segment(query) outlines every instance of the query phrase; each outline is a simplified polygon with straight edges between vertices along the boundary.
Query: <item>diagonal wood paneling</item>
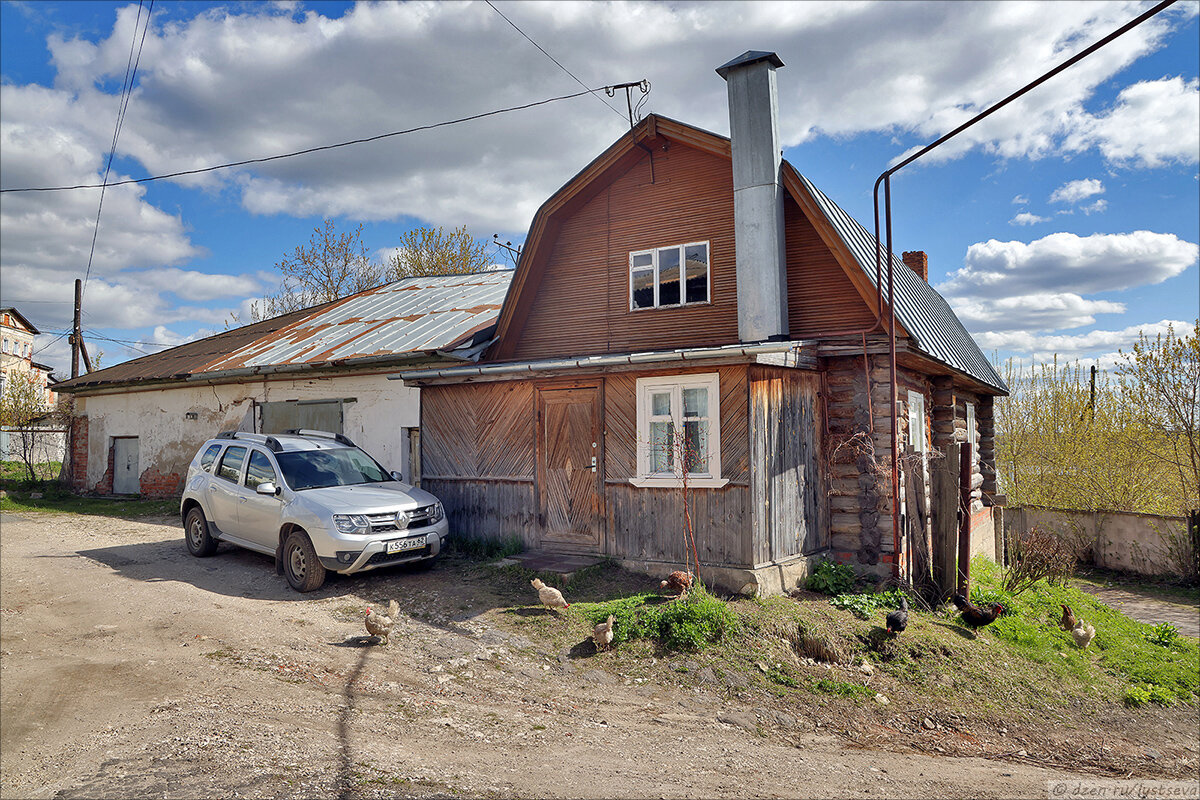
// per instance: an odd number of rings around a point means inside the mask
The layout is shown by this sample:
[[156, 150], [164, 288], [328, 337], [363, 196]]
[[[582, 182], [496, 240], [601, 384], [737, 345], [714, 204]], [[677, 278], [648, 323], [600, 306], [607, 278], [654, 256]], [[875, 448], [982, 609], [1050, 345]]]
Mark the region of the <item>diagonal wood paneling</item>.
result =
[[476, 431], [478, 446], [478, 474], [485, 477], [535, 477], [534, 439], [535, 431], [535, 414], [532, 384], [524, 380], [477, 385], [473, 400], [475, 405]]
[[475, 411], [476, 386], [462, 385], [423, 388], [421, 397], [422, 415], [422, 473], [434, 476], [451, 476], [474, 477], [479, 475], [477, 453], [477, 425]]
[[636, 427], [636, 375], [628, 373], [615, 373], [605, 377], [605, 416], [604, 423], [606, 480], [627, 480], [636, 475], [636, 453], [638, 434]]

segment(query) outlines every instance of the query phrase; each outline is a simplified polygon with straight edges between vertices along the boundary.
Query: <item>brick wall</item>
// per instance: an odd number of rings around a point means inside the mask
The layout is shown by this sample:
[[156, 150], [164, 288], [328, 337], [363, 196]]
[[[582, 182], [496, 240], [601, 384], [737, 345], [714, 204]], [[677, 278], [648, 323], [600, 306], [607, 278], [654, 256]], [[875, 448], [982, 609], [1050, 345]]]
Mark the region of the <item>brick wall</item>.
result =
[[88, 490], [86, 485], [88, 465], [88, 419], [86, 415], [71, 417], [70, 438], [70, 455], [71, 473], [69, 477], [71, 490], [81, 492]]
[[153, 468], [144, 471], [139, 477], [140, 491], [143, 497], [160, 499], [180, 496], [184, 477], [177, 473], [163, 473]]

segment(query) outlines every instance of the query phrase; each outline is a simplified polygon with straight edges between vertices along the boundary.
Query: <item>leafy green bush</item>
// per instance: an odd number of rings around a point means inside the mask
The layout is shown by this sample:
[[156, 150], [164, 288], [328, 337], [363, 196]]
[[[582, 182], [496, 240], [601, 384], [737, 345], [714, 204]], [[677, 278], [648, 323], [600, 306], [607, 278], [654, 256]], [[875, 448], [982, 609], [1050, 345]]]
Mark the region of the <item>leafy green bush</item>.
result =
[[1154, 684], [1149, 684], [1145, 686], [1132, 685], [1126, 689], [1124, 696], [1125, 704], [1132, 707], [1139, 707], [1151, 702], [1165, 706], [1172, 706], [1176, 696], [1167, 688]]
[[854, 572], [850, 566], [826, 559], [823, 559], [817, 566], [809, 577], [806, 584], [807, 589], [829, 595], [840, 595], [849, 592], [854, 586]]
[[1147, 636], [1147, 640], [1154, 644], [1166, 647], [1170, 647], [1178, 640], [1179, 634], [1178, 630], [1174, 625], [1164, 622], [1154, 626], [1152, 630]]
[[614, 616], [614, 644], [639, 638], [656, 639], [664, 648], [672, 650], [700, 650], [709, 644], [722, 641], [738, 632], [740, 626], [737, 616], [725, 602], [709, 594], [702, 585], [696, 585], [681, 599], [647, 605], [647, 601], [662, 601], [658, 594], [643, 594], [602, 603], [590, 604], [584, 611], [585, 616], [593, 625], [605, 621], [610, 613]]
[[835, 607], [852, 612], [857, 617], [865, 620], [881, 609], [894, 610], [899, 607], [900, 599], [906, 595], [900, 589], [893, 589], [885, 592], [869, 594], [841, 594], [831, 599], [830, 603]]

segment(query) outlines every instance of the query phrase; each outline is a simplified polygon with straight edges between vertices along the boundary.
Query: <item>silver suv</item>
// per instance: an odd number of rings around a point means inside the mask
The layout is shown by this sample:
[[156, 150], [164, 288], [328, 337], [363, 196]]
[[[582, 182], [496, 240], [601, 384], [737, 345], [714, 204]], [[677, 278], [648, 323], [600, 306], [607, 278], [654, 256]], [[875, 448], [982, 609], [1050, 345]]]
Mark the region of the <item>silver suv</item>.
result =
[[432, 494], [402, 482], [398, 473], [388, 471], [342, 434], [292, 429], [282, 434], [268, 435], [229, 431], [204, 443], [189, 466], [180, 508], [188, 551], [196, 557], [212, 556], [221, 540], [274, 557], [278, 571], [296, 591], [309, 592], [322, 586], [328, 569], [344, 575], [409, 562], [433, 559], [438, 555], [449, 532], [442, 505]]

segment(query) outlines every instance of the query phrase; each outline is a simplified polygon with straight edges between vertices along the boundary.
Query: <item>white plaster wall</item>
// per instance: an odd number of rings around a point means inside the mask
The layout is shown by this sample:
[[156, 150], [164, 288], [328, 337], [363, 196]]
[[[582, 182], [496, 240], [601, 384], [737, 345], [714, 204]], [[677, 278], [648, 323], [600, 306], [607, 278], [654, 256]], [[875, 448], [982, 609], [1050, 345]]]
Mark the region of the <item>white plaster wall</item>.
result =
[[[257, 430], [257, 414], [252, 411], [255, 403], [283, 401], [356, 398], [355, 402], [344, 404], [344, 433], [389, 468], [399, 470], [409, 477], [406, 428], [419, 426], [419, 389], [404, 386], [400, 381], [389, 381], [385, 374], [283, 379], [211, 386], [193, 386], [78, 397], [77, 414], [87, 414], [89, 424], [87, 485], [90, 490], [103, 478], [113, 437], [135, 436], [139, 437], [139, 473], [153, 467], [162, 473], [182, 473], [202, 443], [224, 429]], [[189, 421], [185, 415], [193, 411], [198, 418]]]

